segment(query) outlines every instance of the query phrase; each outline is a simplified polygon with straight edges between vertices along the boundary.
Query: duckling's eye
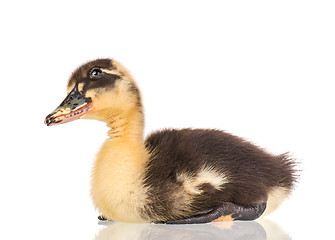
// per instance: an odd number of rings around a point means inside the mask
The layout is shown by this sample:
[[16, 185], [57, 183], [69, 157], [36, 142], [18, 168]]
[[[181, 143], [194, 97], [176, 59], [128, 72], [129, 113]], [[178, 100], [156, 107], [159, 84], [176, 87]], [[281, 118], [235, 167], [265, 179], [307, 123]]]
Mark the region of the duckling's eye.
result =
[[97, 79], [101, 77], [102, 73], [101, 69], [97, 68], [93, 68], [90, 72], [89, 77], [92, 79]]

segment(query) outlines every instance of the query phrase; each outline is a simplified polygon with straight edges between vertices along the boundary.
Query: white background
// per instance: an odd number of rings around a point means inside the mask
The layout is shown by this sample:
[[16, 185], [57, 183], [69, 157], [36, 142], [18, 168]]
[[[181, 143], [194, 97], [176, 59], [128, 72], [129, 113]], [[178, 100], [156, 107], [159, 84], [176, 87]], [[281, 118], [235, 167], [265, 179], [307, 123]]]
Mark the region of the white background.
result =
[[[283, 1], [92, 1], [3, 1], [0, 5], [0, 66], [1, 92], [0, 131], [1, 135], [0, 168], [0, 239], [141, 239], [134, 237], [145, 230], [153, 233], [144, 239], [162, 239], [162, 234], [171, 235], [171, 239], [197, 239], [195, 230], [160, 228], [154, 226], [127, 224], [115, 224], [107, 228], [98, 224], [97, 215], [89, 196], [90, 171], [95, 154], [106, 137], [106, 127], [97, 121], [81, 120], [54, 127], [46, 127], [43, 123], [44, 119], [65, 97], [67, 79], [76, 67], [86, 61], [100, 57], [109, 57], [117, 59], [130, 69], [142, 90], [146, 116], [146, 133], [164, 127], [201, 127], [222, 129], [245, 138], [275, 154], [289, 151], [300, 161], [301, 175], [300, 182], [289, 200], [284, 203], [280, 209], [268, 217], [273, 223], [262, 225], [266, 230], [269, 239], [307, 239], [315, 238], [334, 239], [333, 229], [334, 215], [334, 163], [335, 159], [334, 142], [334, 109], [335, 19], [334, 1]], [[210, 230], [206, 225], [202, 233]]]

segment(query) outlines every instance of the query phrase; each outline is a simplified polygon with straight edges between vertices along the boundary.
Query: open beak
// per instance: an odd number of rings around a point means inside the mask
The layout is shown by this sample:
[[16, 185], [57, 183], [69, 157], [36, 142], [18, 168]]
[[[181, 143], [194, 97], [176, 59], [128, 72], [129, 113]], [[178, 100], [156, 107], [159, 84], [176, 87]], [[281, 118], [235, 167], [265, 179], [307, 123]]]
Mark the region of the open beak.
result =
[[73, 89], [58, 107], [50, 114], [45, 118], [45, 124], [48, 126], [56, 125], [69, 122], [78, 119], [89, 111], [93, 109], [92, 106], [92, 102], [91, 98], [87, 98], [82, 95], [81, 94], [78, 90], [78, 86], [76, 83], [76, 85]]

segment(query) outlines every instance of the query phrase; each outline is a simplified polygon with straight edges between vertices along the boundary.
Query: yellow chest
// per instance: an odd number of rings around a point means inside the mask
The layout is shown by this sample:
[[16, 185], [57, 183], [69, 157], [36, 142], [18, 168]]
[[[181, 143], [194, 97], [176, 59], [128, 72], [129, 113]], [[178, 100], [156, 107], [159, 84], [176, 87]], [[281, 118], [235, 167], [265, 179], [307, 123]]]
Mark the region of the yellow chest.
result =
[[126, 139], [108, 139], [103, 145], [98, 155], [93, 169], [92, 178], [91, 195], [94, 203], [97, 208], [107, 219], [111, 220], [129, 222], [147, 222], [141, 215], [141, 212], [146, 203], [146, 190], [143, 186], [143, 174], [146, 156], [146, 152], [143, 146], [131, 142]]

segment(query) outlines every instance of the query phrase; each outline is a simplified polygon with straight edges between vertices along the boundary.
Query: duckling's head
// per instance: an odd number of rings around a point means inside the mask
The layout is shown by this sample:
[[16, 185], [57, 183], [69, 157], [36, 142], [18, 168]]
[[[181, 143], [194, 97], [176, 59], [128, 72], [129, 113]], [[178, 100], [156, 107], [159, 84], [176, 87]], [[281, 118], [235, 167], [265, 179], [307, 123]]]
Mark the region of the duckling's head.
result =
[[98, 59], [86, 63], [82, 65], [74, 71], [68, 82], [67, 87], [68, 95], [58, 107], [50, 114], [46, 117], [45, 122], [48, 126], [55, 125], [72, 121], [81, 118], [97, 119], [106, 122], [110, 122], [113, 118], [125, 116], [135, 111], [142, 112], [141, 97], [137, 86], [133, 79], [124, 67], [114, 60], [108, 59]]

